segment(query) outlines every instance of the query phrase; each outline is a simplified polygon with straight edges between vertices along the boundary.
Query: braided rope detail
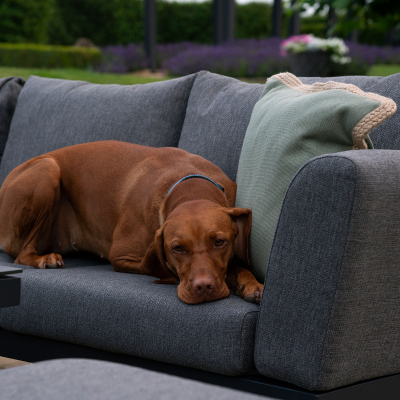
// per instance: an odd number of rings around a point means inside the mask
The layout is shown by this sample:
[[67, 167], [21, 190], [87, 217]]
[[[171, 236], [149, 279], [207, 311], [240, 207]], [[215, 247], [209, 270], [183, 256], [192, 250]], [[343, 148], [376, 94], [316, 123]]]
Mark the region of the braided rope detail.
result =
[[316, 93], [324, 91], [336, 89], [345, 90], [351, 93], [362, 96], [381, 103], [378, 107], [366, 115], [357, 123], [352, 132], [353, 144], [353, 150], [367, 149], [368, 147], [364, 139], [371, 130], [396, 112], [397, 107], [395, 102], [391, 99], [374, 93], [363, 91], [355, 85], [329, 81], [325, 83], [317, 82], [311, 85], [303, 84], [297, 77], [290, 73], [281, 73], [271, 76], [268, 80], [273, 78], [278, 80], [288, 87], [307, 93]]

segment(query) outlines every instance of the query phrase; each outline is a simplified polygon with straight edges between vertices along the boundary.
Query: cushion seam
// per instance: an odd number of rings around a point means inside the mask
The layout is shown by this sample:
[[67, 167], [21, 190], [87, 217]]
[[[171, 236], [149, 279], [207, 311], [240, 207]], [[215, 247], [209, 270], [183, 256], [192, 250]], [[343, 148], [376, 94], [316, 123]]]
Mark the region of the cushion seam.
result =
[[[240, 336], [240, 342], [238, 358], [239, 364], [239, 371], [243, 373], [248, 372], [246, 368], [246, 370], [243, 369], [245, 368], [244, 361], [244, 348], [249, 346], [245, 346], [244, 333], [245, 333], [244, 326], [246, 318], [250, 315], [251, 317], [254, 313], [259, 315], [259, 310], [257, 311], [249, 311], [243, 316], [241, 325]], [[256, 316], [257, 320], [256, 321], [256, 327], [257, 327], [258, 321], [258, 316]], [[253, 349], [253, 356], [252, 358], [254, 363], [254, 347]], [[253, 344], [255, 347], [255, 338]], [[255, 333], [256, 335], [257, 330], [258, 329], [256, 328]]]
[[175, 147], [179, 148], [179, 143], [181, 138], [182, 130], [186, 119], [187, 109], [192, 90], [195, 83], [199, 76], [205, 75], [208, 72], [206, 71], [202, 71], [195, 73], [195, 78], [194, 78], [190, 87], [189, 91], [184, 108], [184, 113], [179, 131], [179, 136], [176, 143]]

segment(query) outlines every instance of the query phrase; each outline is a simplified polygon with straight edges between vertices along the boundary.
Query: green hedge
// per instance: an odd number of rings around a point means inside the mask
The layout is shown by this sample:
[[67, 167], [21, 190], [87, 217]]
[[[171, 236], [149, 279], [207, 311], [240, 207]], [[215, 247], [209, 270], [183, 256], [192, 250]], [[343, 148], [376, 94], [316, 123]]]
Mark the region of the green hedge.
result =
[[[48, 29], [49, 42], [55, 44], [72, 45], [79, 37], [87, 37], [99, 46], [144, 42], [143, 0], [55, 0], [54, 14], [49, 22]], [[213, 40], [213, 6], [211, 0], [199, 3], [185, 3], [171, 2], [159, 0], [157, 4], [157, 42], [162, 43], [170, 43], [188, 41], [211, 44]], [[263, 38], [270, 36], [271, 26], [271, 8], [270, 4], [251, 3], [236, 6], [236, 38]]]
[[317, 37], [322, 37], [323, 39], [326, 35], [326, 26], [327, 20], [326, 16], [312, 15], [314, 16], [303, 17], [301, 20], [301, 26], [300, 26], [302, 35], [303, 34], [313, 34]]
[[79, 68], [83, 69], [92, 68], [101, 61], [101, 50], [94, 48], [90, 48], [66, 46], [58, 46], [27, 44], [22, 44], [0, 43], [0, 65], [5, 66], [39, 68]]

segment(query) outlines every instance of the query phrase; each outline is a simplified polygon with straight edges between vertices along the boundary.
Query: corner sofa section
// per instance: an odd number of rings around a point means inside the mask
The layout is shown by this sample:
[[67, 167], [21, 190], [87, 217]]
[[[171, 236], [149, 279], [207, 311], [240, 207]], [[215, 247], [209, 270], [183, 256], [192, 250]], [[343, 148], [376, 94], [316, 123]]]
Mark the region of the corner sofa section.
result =
[[[13, 332], [42, 337], [229, 375], [244, 375], [256, 372], [312, 390], [328, 390], [363, 380], [400, 372], [398, 287], [400, 283], [398, 232], [400, 215], [397, 209], [400, 137], [398, 129], [399, 110], [395, 115], [371, 133], [375, 147], [389, 150], [352, 151], [313, 159], [301, 168], [289, 186], [281, 212], [270, 259], [261, 306], [247, 303], [232, 293], [228, 298], [213, 303], [190, 306], [178, 301], [175, 286], [153, 285], [151, 277], [115, 273], [108, 262], [88, 255], [71, 255], [65, 258], [66, 270], [37, 270], [23, 266], [21, 306], [0, 310], [0, 327]], [[159, 83], [129, 87], [101, 85], [31, 77], [25, 85], [17, 104], [0, 169], [0, 182], [16, 166], [32, 157], [64, 146], [96, 140], [113, 139], [155, 146], [175, 146], [202, 156], [217, 164], [234, 181], [241, 148], [253, 107], [262, 93], [263, 85], [244, 83], [234, 79], [203, 71], [194, 75]], [[391, 97], [400, 105], [400, 74], [385, 78], [357, 77], [331, 78]], [[14, 261], [2, 253], [0, 259], [4, 263]], [[306, 84], [320, 78], [302, 78]]]

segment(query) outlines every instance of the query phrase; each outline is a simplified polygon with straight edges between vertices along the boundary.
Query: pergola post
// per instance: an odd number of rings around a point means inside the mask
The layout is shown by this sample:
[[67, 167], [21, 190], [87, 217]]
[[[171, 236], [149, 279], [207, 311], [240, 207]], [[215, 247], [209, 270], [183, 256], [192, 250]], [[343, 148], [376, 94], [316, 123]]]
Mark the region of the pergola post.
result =
[[224, 25], [224, 31], [223, 40], [226, 41], [230, 41], [234, 40], [235, 34], [235, 0], [224, 0], [225, 2], [225, 11], [224, 18], [225, 16]]
[[213, 3], [213, 41], [214, 45], [216, 45], [222, 42], [223, 12], [223, 0], [214, 0]]
[[331, 36], [331, 31], [332, 29], [336, 23], [336, 13], [335, 9], [331, 6], [329, 8], [327, 19], [326, 29], [325, 32], [326, 36]]
[[272, 36], [277, 37], [281, 37], [282, 35], [282, 0], [274, 0], [273, 7], [272, 20], [273, 18], [272, 25]]
[[[289, 36], [298, 35], [300, 34], [300, 16], [299, 11], [295, 11], [291, 16], [289, 22]], [[291, 6], [294, 6], [297, 2], [297, 0], [291, 0]]]
[[156, 0], [144, 0], [145, 5], [144, 9], [145, 19], [145, 49], [147, 57], [149, 61], [150, 68], [152, 72], [156, 72]]
[[213, 0], [213, 40], [214, 44], [219, 44], [224, 42], [233, 40], [235, 33], [235, 0]]

